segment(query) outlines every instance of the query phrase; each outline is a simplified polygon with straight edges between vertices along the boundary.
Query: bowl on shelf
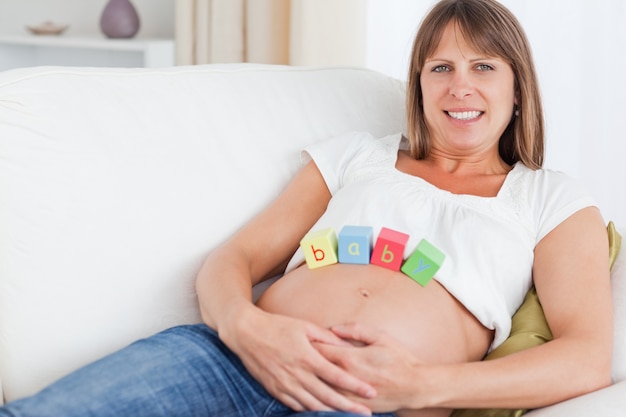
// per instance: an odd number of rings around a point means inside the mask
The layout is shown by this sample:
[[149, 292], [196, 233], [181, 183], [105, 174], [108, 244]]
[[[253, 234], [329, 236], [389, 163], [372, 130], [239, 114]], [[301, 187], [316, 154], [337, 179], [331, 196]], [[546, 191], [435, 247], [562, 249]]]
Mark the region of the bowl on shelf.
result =
[[37, 25], [26, 25], [27, 29], [34, 35], [59, 35], [63, 33], [70, 25], [64, 24], [58, 24], [51, 21], [46, 21]]

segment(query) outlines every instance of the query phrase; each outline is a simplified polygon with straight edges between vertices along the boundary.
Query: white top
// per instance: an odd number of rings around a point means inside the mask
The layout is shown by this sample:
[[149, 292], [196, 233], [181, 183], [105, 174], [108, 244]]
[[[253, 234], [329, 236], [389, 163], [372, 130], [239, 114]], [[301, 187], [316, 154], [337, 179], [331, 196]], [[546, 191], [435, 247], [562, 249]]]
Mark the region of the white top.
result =
[[[372, 226], [374, 230], [374, 242], [382, 226], [410, 235], [405, 251], [405, 260], [423, 237], [446, 254], [446, 259], [434, 278], [465, 306], [484, 326], [496, 331], [491, 349], [495, 349], [509, 336], [512, 318], [532, 284], [532, 271], [535, 245], [561, 222], [580, 209], [594, 205], [593, 199], [579, 184], [565, 174], [547, 169], [533, 170], [518, 162], [510, 171], [496, 197], [482, 197], [452, 193], [438, 188], [422, 179], [399, 171], [395, 168], [399, 148], [406, 147], [406, 140], [399, 134], [378, 140], [366, 133], [352, 133], [310, 146], [303, 152], [303, 159], [312, 158], [321, 172], [332, 195], [326, 211], [311, 230], [333, 227], [337, 234], [344, 225]], [[286, 271], [290, 271], [304, 261], [303, 253], [299, 249], [290, 261]]]

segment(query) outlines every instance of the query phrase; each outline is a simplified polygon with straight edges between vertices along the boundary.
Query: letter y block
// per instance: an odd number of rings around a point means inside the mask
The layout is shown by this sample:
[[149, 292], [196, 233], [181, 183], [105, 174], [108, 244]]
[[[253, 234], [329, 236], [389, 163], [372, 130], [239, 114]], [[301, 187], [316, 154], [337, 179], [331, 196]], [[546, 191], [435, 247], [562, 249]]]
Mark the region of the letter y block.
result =
[[415, 281], [421, 285], [424, 286], [432, 279], [441, 266], [445, 258], [445, 254], [433, 245], [424, 239], [422, 239], [415, 250], [402, 267], [401, 271]]
[[321, 230], [308, 232], [300, 242], [300, 246], [302, 249], [309, 269], [313, 269], [337, 263], [338, 262], [337, 253], [338, 242], [333, 227]]

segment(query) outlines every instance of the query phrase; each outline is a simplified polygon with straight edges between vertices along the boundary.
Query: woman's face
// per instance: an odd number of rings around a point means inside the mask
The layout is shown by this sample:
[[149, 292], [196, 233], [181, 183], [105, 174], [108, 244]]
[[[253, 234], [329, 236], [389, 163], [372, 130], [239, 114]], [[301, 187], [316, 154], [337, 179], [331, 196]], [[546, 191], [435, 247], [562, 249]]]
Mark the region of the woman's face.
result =
[[432, 56], [427, 59], [421, 73], [421, 83], [424, 113], [431, 137], [434, 152], [442, 152], [454, 157], [490, 155], [497, 155], [499, 139], [512, 118], [516, 101], [514, 73], [509, 63], [498, 57], [488, 56], [473, 49], [456, 29], [453, 21], [446, 28], [437, 49]]

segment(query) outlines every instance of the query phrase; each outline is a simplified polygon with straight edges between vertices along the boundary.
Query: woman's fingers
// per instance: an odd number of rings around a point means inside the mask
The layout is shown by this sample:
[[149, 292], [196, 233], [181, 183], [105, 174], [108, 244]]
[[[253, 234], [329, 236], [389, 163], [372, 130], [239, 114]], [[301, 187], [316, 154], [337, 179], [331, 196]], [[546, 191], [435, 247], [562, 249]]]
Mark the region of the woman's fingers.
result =
[[[320, 411], [341, 411], [370, 416], [372, 411], [365, 406], [349, 399], [323, 381], [311, 374], [300, 380], [301, 388], [290, 387], [290, 392], [282, 394], [289, 399], [283, 403], [297, 411], [313, 410]], [[294, 405], [290, 405], [288, 401], [292, 401]]]
[[[332, 332], [310, 323], [282, 317], [265, 316], [269, 321], [259, 325], [256, 330], [238, 338], [238, 353], [248, 369], [271, 394], [287, 406], [297, 411], [313, 410], [326, 411], [336, 410], [366, 415], [370, 415], [371, 411], [365, 406], [357, 402], [359, 397], [366, 399], [376, 395], [374, 388], [323, 357], [314, 347], [313, 343], [321, 343], [337, 347], [350, 345]], [[356, 400], [348, 398], [343, 392], [350, 393]], [[260, 328], [263, 328], [263, 337], [258, 337]]]
[[354, 323], [347, 323], [333, 326], [329, 329], [341, 339], [354, 341], [364, 345], [369, 345], [374, 344], [380, 340], [382, 336], [381, 332], [372, 329], [366, 326], [359, 325]]

